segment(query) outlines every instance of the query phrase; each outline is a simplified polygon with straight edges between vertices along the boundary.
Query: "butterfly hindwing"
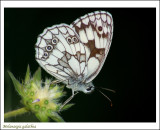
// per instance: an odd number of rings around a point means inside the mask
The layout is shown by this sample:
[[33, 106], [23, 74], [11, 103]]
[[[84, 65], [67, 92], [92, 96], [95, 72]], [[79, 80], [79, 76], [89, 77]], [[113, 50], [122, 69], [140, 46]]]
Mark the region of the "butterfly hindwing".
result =
[[111, 43], [113, 32], [113, 20], [111, 14], [107, 13], [109, 12], [99, 11], [95, 11], [95, 12], [87, 14], [88, 15], [83, 16], [76, 20], [71, 24], [71, 26], [79, 36], [80, 40], [84, 45], [86, 53], [86, 59], [87, 69], [87, 73], [85, 82], [87, 83], [93, 80], [97, 75], [100, 71], [103, 65], [109, 50]]
[[80, 41], [79, 36], [72, 30], [70, 26], [64, 24], [60, 25], [59, 25], [48, 28], [45, 29], [43, 33], [39, 35], [36, 45], [36, 59], [38, 62], [46, 71], [60, 80], [64, 80], [67, 85], [68, 80], [66, 79], [70, 79], [72, 77], [76, 78], [85, 73], [86, 73], [86, 54], [85, 49], [83, 45]]

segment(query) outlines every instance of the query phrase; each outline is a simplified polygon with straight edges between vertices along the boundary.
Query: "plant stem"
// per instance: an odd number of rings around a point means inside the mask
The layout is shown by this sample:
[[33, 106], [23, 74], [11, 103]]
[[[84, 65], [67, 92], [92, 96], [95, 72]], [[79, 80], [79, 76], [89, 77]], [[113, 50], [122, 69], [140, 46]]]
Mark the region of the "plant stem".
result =
[[22, 108], [8, 112], [4, 114], [4, 119], [8, 118], [19, 115], [23, 114], [29, 111], [24, 107]]

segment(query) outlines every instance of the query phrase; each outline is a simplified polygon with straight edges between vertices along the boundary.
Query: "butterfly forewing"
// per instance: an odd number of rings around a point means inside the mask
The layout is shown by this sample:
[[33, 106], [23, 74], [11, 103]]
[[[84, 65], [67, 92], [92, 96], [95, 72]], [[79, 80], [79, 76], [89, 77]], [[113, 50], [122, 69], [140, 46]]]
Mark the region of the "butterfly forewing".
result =
[[109, 12], [99, 11], [95, 11], [97, 12], [90, 13], [86, 15], [81, 17], [73, 22], [71, 25], [71, 26], [79, 36], [80, 40], [83, 44], [85, 48], [86, 54], [87, 73], [87, 75], [85, 75], [85, 82], [87, 83], [93, 80], [97, 75], [100, 71], [103, 65], [109, 50], [111, 43], [113, 32], [113, 20], [111, 14], [107, 13]]

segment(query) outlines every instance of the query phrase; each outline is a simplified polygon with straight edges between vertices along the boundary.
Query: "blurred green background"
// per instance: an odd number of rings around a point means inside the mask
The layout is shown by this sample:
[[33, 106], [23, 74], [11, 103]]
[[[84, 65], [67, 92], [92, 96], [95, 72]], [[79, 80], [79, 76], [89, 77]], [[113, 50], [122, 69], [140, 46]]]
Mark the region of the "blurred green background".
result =
[[[105, 63], [100, 73], [93, 81], [94, 85], [98, 87], [104, 87], [112, 89], [116, 91], [116, 95], [110, 92], [103, 91], [113, 101], [113, 107], [110, 106], [110, 102], [99, 93], [95, 91], [89, 95], [81, 93], [75, 96], [71, 102], [76, 104], [68, 110], [61, 113], [61, 115], [66, 122], [156, 122], [156, 8], [80, 8], [5, 8], [4, 11], [4, 65], [4, 78], [5, 82], [4, 91], [5, 89], [4, 98], [4, 108], [5, 112], [17, 109], [24, 106], [20, 103], [20, 97], [15, 90], [12, 82], [7, 72], [7, 70], [11, 71], [17, 79], [21, 80], [24, 79], [27, 66], [29, 64], [31, 69], [32, 75], [39, 66], [35, 59], [35, 51], [34, 46], [37, 40], [37, 36], [47, 27], [51, 27], [52, 25], [64, 23], [70, 24], [79, 17], [96, 10], [102, 10], [110, 12], [112, 14], [114, 23], [114, 30], [111, 48]], [[38, 121], [32, 112], [21, 116], [18, 116], [5, 120], [9, 122], [36, 122]], [[71, 95], [71, 90], [64, 88], [67, 92], [67, 96], [63, 98], [62, 103]], [[46, 77], [51, 78], [52, 76], [48, 74], [42, 69], [42, 76], [44, 80]]]

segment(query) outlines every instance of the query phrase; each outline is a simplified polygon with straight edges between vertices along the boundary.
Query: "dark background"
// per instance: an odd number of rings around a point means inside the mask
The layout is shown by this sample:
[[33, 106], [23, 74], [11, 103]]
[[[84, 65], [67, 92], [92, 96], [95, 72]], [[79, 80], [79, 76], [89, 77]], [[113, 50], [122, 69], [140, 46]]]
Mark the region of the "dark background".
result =
[[[24, 78], [27, 66], [29, 64], [31, 69], [32, 75], [39, 66], [35, 59], [35, 51], [34, 46], [37, 40], [37, 36], [47, 27], [50, 27], [55, 24], [65, 23], [70, 24], [79, 17], [96, 10], [102, 10], [110, 12], [112, 14], [114, 23], [114, 30], [112, 43], [109, 54], [101, 71], [97, 77], [93, 81], [94, 85], [98, 87], [104, 87], [116, 90], [116, 94], [106, 91], [102, 91], [113, 101], [113, 107], [111, 107], [109, 101], [95, 90], [92, 94], [85, 94], [81, 93], [75, 96], [71, 102], [77, 104], [68, 110], [61, 113], [61, 115], [66, 122], [156, 122], [156, 8], [87, 8], [36, 8], [34, 9], [30, 8], [16, 9], [6, 8], [4, 11], [4, 23], [5, 35], [4, 37], [5, 41], [4, 46], [5, 86], [5, 102], [4, 106], [5, 112], [20, 108], [23, 106], [20, 102], [20, 97], [15, 90], [6, 70], [10, 70], [19, 80]], [[37, 120], [32, 113], [30, 113], [5, 120], [8, 121], [23, 122], [32, 121], [36, 122]], [[65, 101], [71, 94], [71, 90], [64, 88], [68, 95], [62, 100]], [[42, 72], [43, 78], [48, 77], [52, 77], [43, 70]]]

